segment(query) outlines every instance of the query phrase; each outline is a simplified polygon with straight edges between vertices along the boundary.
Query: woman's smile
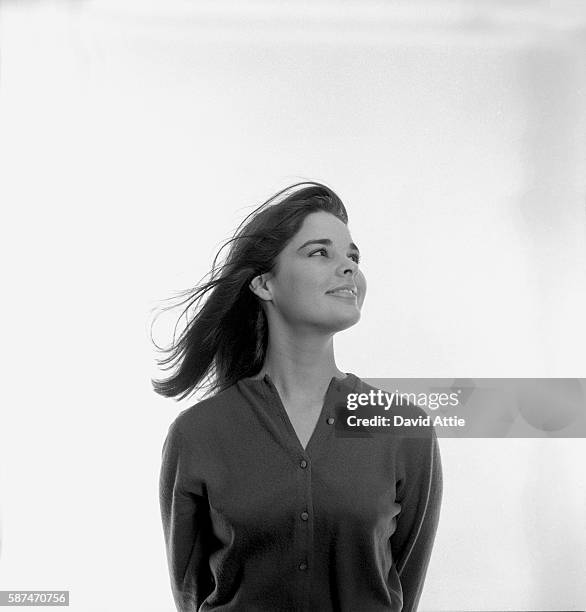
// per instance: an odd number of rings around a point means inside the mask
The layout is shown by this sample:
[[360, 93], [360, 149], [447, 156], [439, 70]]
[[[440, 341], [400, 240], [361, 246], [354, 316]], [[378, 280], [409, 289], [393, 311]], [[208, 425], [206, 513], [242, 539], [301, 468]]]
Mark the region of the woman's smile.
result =
[[342, 290], [338, 290], [331, 292], [325, 293], [327, 295], [338, 298], [349, 300], [356, 302], [357, 298], [355, 294], [349, 290], [344, 289]]

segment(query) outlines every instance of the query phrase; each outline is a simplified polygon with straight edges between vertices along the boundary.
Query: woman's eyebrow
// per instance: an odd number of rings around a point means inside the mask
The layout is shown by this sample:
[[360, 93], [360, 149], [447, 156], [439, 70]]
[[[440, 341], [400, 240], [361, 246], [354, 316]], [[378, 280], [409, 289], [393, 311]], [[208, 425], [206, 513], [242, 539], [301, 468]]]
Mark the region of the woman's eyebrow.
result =
[[[308, 240], [297, 249], [298, 251], [311, 244], [322, 244], [328, 246], [332, 246], [332, 240], [325, 238], [321, 239], [316, 239]], [[349, 245], [350, 249], [360, 252], [359, 249], [355, 243], [351, 242]]]

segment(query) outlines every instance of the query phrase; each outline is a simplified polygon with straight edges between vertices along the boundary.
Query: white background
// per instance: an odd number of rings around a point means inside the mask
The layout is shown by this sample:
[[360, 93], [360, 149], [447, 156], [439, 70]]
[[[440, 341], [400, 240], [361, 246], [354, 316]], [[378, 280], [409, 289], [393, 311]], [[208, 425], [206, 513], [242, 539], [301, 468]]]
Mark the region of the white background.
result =
[[[155, 2], [82, 0], [75, 2], [3, 2], [0, 9], [0, 196], [2, 203], [2, 285], [3, 392], [1, 422], [0, 589], [70, 589], [73, 611], [172, 610], [158, 504], [158, 474], [162, 441], [175, 414], [196, 400], [177, 403], [153, 394], [149, 379], [158, 375], [149, 334], [149, 311], [175, 291], [194, 286], [211, 267], [213, 254], [247, 213], [283, 186], [305, 179], [324, 181], [337, 191], [348, 207], [351, 233], [362, 252], [368, 292], [360, 324], [336, 338], [338, 366], [362, 377], [584, 377], [585, 261], [586, 11], [581, 2], [357, 2]], [[572, 610], [586, 607], [585, 452], [583, 439], [441, 440], [445, 502], [420, 610]], [[156, 340], [169, 341], [170, 319]]]

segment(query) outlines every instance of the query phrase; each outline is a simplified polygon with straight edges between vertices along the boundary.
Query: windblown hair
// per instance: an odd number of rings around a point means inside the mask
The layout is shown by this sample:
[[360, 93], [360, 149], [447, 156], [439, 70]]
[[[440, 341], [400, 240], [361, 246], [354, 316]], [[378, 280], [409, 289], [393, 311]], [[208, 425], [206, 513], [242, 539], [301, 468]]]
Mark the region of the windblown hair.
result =
[[[184, 299], [176, 305], [161, 309], [161, 312], [187, 304], [179, 319], [197, 304], [196, 311], [177, 340], [174, 333], [172, 345], [165, 349], [155, 344], [159, 352], [167, 353], [166, 358], [156, 360], [163, 370], [176, 369], [167, 379], [151, 380], [156, 393], [181, 400], [201, 388], [206, 388], [206, 395], [225, 390], [240, 379], [256, 375], [262, 368], [267, 350], [269, 330], [267, 320], [259, 299], [248, 287], [255, 276], [272, 271], [278, 255], [298, 231], [307, 215], [314, 212], [324, 211], [332, 214], [347, 225], [348, 219], [346, 209], [339, 197], [329, 188], [318, 182], [302, 182], [290, 186], [278, 192], [247, 216], [237, 228], [234, 235], [222, 245], [215, 256], [208, 280], [175, 296]], [[231, 245], [224, 263], [217, 266], [219, 254], [227, 245]], [[209, 293], [202, 306], [200, 301]]]

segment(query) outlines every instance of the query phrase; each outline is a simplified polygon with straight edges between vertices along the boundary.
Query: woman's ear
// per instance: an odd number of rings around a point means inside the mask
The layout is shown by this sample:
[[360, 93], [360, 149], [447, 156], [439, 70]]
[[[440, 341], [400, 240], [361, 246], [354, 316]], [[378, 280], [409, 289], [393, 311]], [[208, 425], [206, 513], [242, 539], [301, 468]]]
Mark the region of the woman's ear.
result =
[[268, 278], [268, 274], [262, 274], [255, 277], [251, 280], [249, 284], [249, 288], [256, 296], [265, 301], [269, 301], [272, 297], [271, 291], [267, 283]]

